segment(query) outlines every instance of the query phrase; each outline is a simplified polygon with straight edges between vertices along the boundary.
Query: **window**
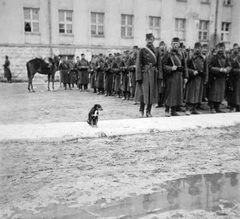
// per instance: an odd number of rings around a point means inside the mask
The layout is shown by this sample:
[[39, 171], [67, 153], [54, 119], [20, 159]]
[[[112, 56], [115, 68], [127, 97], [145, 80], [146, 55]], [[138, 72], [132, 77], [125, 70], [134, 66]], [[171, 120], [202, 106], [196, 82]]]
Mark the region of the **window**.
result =
[[226, 6], [232, 5], [232, 0], [224, 0], [223, 4]]
[[72, 16], [73, 12], [71, 11], [67, 11], [59, 10], [59, 33], [68, 34], [72, 34]]
[[221, 34], [221, 41], [228, 42], [230, 41], [230, 23], [224, 22], [222, 23]]
[[121, 15], [121, 37], [133, 37], [133, 15]]
[[200, 20], [199, 27], [199, 41], [207, 41], [209, 38], [209, 22], [207, 21]]
[[91, 35], [94, 36], [104, 36], [104, 13], [93, 13], [92, 11], [91, 16]]
[[174, 36], [179, 37], [180, 40], [185, 40], [185, 36], [186, 30], [185, 31], [186, 27], [186, 19], [175, 19], [175, 33], [176, 35]]
[[150, 15], [149, 20], [149, 28], [150, 30], [156, 38], [160, 38], [160, 17], [151, 17]]
[[24, 8], [24, 26], [25, 32], [38, 33], [39, 33], [39, 9], [29, 8]]

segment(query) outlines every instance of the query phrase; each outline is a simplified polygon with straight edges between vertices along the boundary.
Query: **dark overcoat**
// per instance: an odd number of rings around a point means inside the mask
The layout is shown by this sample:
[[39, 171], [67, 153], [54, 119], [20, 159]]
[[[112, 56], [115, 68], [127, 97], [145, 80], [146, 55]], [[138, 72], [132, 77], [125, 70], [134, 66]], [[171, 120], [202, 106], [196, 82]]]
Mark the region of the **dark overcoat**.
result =
[[95, 84], [98, 89], [103, 89], [104, 87], [104, 63], [105, 62], [98, 60], [95, 65], [95, 69], [96, 73], [95, 78]]
[[[187, 63], [189, 78], [188, 82], [186, 86], [186, 102], [189, 103], [194, 104], [201, 103], [202, 101], [203, 95], [204, 83], [206, 83], [208, 79], [208, 67], [206, 59], [201, 55], [193, 55], [192, 57], [187, 60]], [[198, 75], [194, 75], [194, 71], [198, 71], [199, 73]]]
[[[180, 51], [176, 53], [175, 54], [173, 51], [165, 53], [162, 59], [162, 63], [164, 75], [164, 78], [166, 87], [164, 99], [164, 104], [171, 107], [175, 106], [179, 106], [183, 104], [183, 85], [184, 87], [183, 80], [184, 78], [188, 78], [188, 74], [187, 65], [185, 57]], [[181, 71], [172, 71], [172, 66], [174, 65], [179, 67], [183, 67]]]
[[61, 75], [63, 84], [64, 83], [70, 83], [70, 74], [69, 76], [70, 72], [70, 67], [68, 62], [66, 61], [64, 61], [60, 63], [59, 68]]
[[222, 55], [217, 54], [217, 55], [212, 57], [209, 64], [209, 95], [208, 100], [211, 102], [217, 102], [219, 103], [223, 101], [224, 100], [225, 90], [226, 85], [225, 87], [227, 73], [224, 73], [220, 72], [220, 69], [223, 68], [227, 68], [229, 73], [230, 69], [230, 63], [228, 58], [224, 55], [220, 56]]
[[129, 80], [129, 73], [127, 63], [123, 60], [122, 60], [119, 66], [121, 71], [121, 89], [123, 92], [127, 92], [130, 91]]
[[117, 63], [116, 60], [113, 64], [112, 68], [113, 74], [113, 90], [116, 90], [114, 91], [119, 92], [121, 87], [121, 78], [119, 66], [120, 63]]
[[238, 54], [238, 56], [233, 59], [230, 60], [232, 68], [229, 74], [229, 80], [231, 84], [228, 85], [232, 87], [227, 91], [227, 99], [228, 103], [233, 105], [238, 106], [240, 105], [240, 54]]
[[135, 101], [139, 102], [143, 102], [146, 104], [154, 104], [158, 102], [158, 80], [162, 79], [161, 64], [161, 60], [160, 53], [153, 49], [147, 49], [147, 47], [140, 49], [137, 56], [136, 65], [136, 81], [142, 80], [142, 83], [137, 83], [135, 97]]
[[89, 82], [89, 76], [88, 67], [88, 63], [85, 59], [81, 59], [81, 60], [77, 62], [78, 76], [78, 80], [79, 80], [78, 84], [85, 85], [87, 85]]
[[112, 65], [113, 63], [107, 60], [104, 65], [104, 69], [105, 73], [104, 78], [104, 87], [105, 91], [111, 91], [113, 86], [113, 78]]
[[136, 84], [136, 59], [132, 57], [128, 60], [127, 64], [129, 72], [129, 84], [131, 92], [134, 96], [135, 92]]
[[3, 66], [4, 66], [4, 77], [6, 78], [10, 78], [11, 77], [10, 62], [9, 60], [6, 60]]

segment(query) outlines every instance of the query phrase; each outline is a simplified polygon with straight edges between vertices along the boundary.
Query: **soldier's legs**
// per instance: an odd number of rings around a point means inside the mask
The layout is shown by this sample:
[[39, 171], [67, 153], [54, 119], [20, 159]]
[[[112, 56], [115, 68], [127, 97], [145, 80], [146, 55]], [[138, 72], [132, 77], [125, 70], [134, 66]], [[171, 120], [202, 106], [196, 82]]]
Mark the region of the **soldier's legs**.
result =
[[179, 116], [179, 114], [177, 112], [177, 108], [178, 107], [174, 106], [172, 107], [171, 108], [171, 115], [174, 116]]
[[165, 115], [166, 117], [170, 117], [170, 107], [166, 105], [165, 106]]
[[152, 104], [147, 104], [146, 115], [148, 117], [152, 117], [151, 112]]
[[214, 102], [209, 101], [210, 111], [210, 113], [215, 114], [216, 112], [216, 111], [214, 107], [215, 103], [214, 105]]
[[144, 113], [145, 106], [144, 102], [140, 102], [140, 107], [139, 111], [140, 113], [140, 117], [143, 117]]
[[64, 90], [68, 89], [67, 88], [67, 84], [66, 83], [62, 83], [64, 84]]

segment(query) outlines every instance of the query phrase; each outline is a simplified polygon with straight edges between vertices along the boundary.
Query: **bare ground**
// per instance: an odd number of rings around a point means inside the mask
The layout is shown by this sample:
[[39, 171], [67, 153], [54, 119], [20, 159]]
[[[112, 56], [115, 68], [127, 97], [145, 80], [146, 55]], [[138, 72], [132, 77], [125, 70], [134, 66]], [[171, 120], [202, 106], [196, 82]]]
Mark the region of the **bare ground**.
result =
[[[1, 180], [0, 203], [2, 213], [1, 218], [11, 218], [14, 214], [16, 218], [48, 218], [52, 217], [59, 218], [57, 210], [53, 211], [46, 208], [52, 203], [66, 205], [72, 203], [81, 208], [97, 204], [102, 199], [107, 203], [125, 198], [132, 194], [147, 194], [159, 189], [158, 185], [169, 180], [181, 178], [190, 175], [209, 173], [216, 173], [239, 172], [240, 160], [240, 125], [233, 127], [219, 129], [189, 130], [178, 132], [170, 132], [147, 135], [138, 135], [110, 138], [84, 139], [70, 142], [52, 143], [10, 142], [2, 144], [0, 148], [1, 159], [0, 172]], [[189, 212], [182, 209], [180, 218], [218, 218], [214, 212], [198, 211]], [[176, 216], [176, 212], [174, 214], [167, 214], [155, 215], [155, 218], [179, 218], [168, 215]], [[235, 208], [235, 212], [229, 211], [226, 218], [239, 218]], [[143, 218], [154, 218], [151, 214]], [[90, 218], [85, 215], [77, 218]], [[116, 216], [110, 218], [120, 218]], [[68, 214], [71, 215], [71, 209]], [[70, 216], [65, 218], [74, 218]]]

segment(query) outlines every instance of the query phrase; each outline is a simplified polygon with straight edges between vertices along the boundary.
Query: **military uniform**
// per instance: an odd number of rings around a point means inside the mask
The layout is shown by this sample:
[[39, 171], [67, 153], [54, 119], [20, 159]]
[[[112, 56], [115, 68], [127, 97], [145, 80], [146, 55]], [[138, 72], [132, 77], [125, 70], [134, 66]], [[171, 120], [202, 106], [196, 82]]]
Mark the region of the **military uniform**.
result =
[[[158, 102], [158, 80], [162, 79], [161, 62], [161, 58], [159, 52], [156, 52], [156, 51], [152, 44], [148, 45], [144, 48], [141, 48], [139, 52], [138, 53], [136, 63], [136, 79], [137, 83], [135, 99], [136, 102], [140, 102], [140, 111], [143, 116], [143, 114], [145, 105], [147, 105], [147, 110], [146, 115], [147, 117], [151, 116], [151, 110], [152, 104], [154, 104]], [[148, 40], [149, 38], [148, 33], [146, 37]]]
[[70, 72], [70, 67], [68, 62], [64, 60], [60, 63], [59, 68], [60, 72], [62, 76], [62, 81], [64, 85], [65, 91], [67, 88], [66, 86], [68, 83], [70, 90], [71, 88], [69, 76]]
[[[179, 51], [174, 51], [172, 50], [164, 55], [162, 62], [164, 75], [164, 79], [166, 83], [166, 90], [164, 99], [164, 103], [166, 107], [166, 113], [167, 111], [168, 113], [170, 106], [172, 111], [172, 115], [177, 115], [176, 112], [176, 108], [177, 106], [181, 106], [183, 103], [183, 88], [184, 84], [183, 80], [184, 78], [188, 78], [188, 74], [186, 60], [184, 55]], [[177, 66], [178, 68], [174, 71], [172, 70], [172, 66]]]
[[80, 89], [82, 89], [82, 86], [84, 86], [84, 90], [87, 90], [88, 89], [89, 77], [88, 67], [88, 63], [85, 59], [81, 59], [81, 60], [77, 62], [78, 76], [78, 84]]
[[[226, 77], [230, 70], [230, 64], [229, 60], [226, 56], [225, 54], [220, 54], [218, 51], [217, 55], [212, 57], [209, 64], [209, 96], [208, 98], [211, 111], [211, 113], [220, 112], [224, 112], [220, 110], [220, 105], [223, 100], [224, 100], [225, 90]], [[221, 69], [226, 69], [226, 72], [221, 72]]]
[[[205, 58], [200, 52], [198, 55], [196, 51], [192, 56], [192, 57], [187, 60], [187, 63], [189, 78], [188, 82], [186, 86], [186, 102], [188, 115], [190, 115], [190, 111], [191, 109], [193, 114], [199, 114], [199, 113], [196, 108], [202, 101], [203, 96], [204, 84], [206, 84], [208, 80], [208, 67], [207, 62]], [[199, 74], [195, 75], [194, 76], [194, 72], [196, 72]], [[202, 46], [199, 44], [195, 44], [200, 47]]]
[[227, 101], [230, 107], [230, 109], [232, 112], [235, 107], [236, 109], [237, 110], [235, 111], [240, 112], [240, 52], [239, 50], [237, 55], [232, 55], [230, 59], [232, 69], [231, 70], [229, 73], [228, 81], [227, 86], [228, 84], [227, 91]]

